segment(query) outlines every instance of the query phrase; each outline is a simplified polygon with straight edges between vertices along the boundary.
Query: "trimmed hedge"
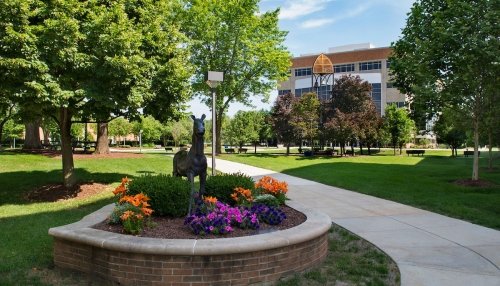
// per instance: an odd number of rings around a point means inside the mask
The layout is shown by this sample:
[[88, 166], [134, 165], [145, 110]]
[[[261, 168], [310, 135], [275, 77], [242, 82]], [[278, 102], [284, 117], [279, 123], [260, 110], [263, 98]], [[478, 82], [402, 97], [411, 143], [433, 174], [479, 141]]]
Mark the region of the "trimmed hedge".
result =
[[173, 177], [170, 175], [165, 175], [161, 174], [156, 176], [148, 175], [135, 178], [128, 185], [130, 195], [134, 195], [142, 192], [148, 196], [151, 200], [149, 202], [153, 211], [153, 215], [160, 216], [166, 216], [181, 217], [187, 215], [190, 196], [190, 183], [186, 180], [179, 177]]
[[240, 187], [254, 191], [254, 182], [252, 178], [248, 176], [241, 173], [235, 173], [233, 174], [224, 174], [213, 176], [207, 177], [205, 188], [205, 195], [210, 196], [214, 196], [220, 201], [231, 205], [235, 205], [235, 201], [231, 198], [231, 194], [233, 193], [235, 188]]

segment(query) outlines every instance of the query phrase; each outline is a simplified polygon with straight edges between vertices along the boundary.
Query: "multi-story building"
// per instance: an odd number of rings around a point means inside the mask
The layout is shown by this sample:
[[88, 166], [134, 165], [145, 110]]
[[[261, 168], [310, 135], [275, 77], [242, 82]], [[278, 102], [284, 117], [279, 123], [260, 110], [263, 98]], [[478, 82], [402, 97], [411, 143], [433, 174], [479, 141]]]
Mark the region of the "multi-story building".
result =
[[389, 73], [390, 63], [388, 58], [392, 50], [388, 47], [379, 48], [375, 48], [370, 44], [358, 44], [333, 48], [329, 48], [329, 53], [299, 56], [292, 59], [291, 76], [287, 81], [281, 82], [278, 90], [278, 94], [285, 94], [291, 92], [298, 97], [307, 92], [317, 92], [319, 99], [329, 99], [331, 95], [333, 80], [345, 74], [358, 75], [364, 80], [368, 81], [372, 86], [372, 90], [371, 95], [379, 113], [383, 115], [387, 104], [396, 104], [399, 108], [405, 105], [405, 95], [400, 93], [392, 84]]

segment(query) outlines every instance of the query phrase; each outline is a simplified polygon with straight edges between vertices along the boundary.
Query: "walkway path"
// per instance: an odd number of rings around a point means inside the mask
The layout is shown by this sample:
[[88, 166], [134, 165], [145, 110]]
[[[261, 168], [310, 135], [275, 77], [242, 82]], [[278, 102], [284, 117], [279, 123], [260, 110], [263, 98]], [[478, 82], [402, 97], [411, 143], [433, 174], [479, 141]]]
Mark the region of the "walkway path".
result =
[[217, 170], [230, 173], [241, 172], [256, 178], [266, 175], [270, 175], [277, 179], [286, 181], [289, 186], [289, 198], [307, 207], [319, 210], [329, 215], [333, 222], [370, 241], [388, 254], [396, 261], [401, 273], [402, 285], [447, 285], [500, 286], [500, 231], [498, 231], [401, 204], [361, 194], [268, 170], [223, 160], [217, 159], [216, 164]]

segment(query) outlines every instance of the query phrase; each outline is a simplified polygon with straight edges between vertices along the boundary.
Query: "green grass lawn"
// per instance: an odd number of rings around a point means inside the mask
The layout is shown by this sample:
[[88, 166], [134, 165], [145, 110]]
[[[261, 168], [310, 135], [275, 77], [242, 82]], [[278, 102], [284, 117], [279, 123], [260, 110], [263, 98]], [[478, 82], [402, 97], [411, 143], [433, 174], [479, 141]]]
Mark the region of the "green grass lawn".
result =
[[485, 151], [480, 160], [480, 178], [490, 182], [495, 185], [486, 188], [457, 186], [453, 181], [470, 178], [472, 171], [472, 158], [459, 157], [455, 158], [450, 157], [450, 151], [435, 151], [429, 150], [424, 157], [392, 156], [392, 151], [384, 151], [380, 155], [348, 157], [320, 157], [286, 156], [274, 154], [240, 154], [222, 155], [221, 158], [273, 170], [323, 183], [421, 208], [500, 230], [500, 165], [499, 152], [495, 152], [494, 171], [487, 170], [487, 155]]
[[[31, 203], [23, 199], [23, 195], [27, 192], [43, 185], [61, 182], [61, 158], [50, 158], [39, 155], [23, 154], [1, 151], [0, 156], [0, 224], [2, 230], [0, 238], [0, 285], [47, 285], [44, 281], [39, 280], [46, 274], [37, 275], [37, 269], [45, 271], [53, 265], [52, 258], [52, 238], [48, 234], [48, 228], [75, 222], [84, 216], [111, 202], [113, 186], [118, 185], [122, 177], [127, 176], [131, 177], [147, 173], [171, 173], [172, 167], [172, 158], [164, 155], [145, 155], [145, 158], [109, 159], [85, 159], [75, 160], [75, 168], [80, 182], [88, 182], [93, 181], [108, 184], [112, 184], [107, 192], [81, 200], [72, 199], [58, 202]], [[48, 285], [53, 284], [65, 285], [71, 282], [63, 282], [51, 281]]]
[[[31, 190], [44, 185], [61, 182], [61, 161], [59, 157], [52, 158], [40, 155], [0, 151], [0, 224], [2, 231], [0, 238], [0, 285], [90, 285], [87, 275], [54, 268], [52, 255], [53, 247], [52, 237], [48, 235], [48, 228], [76, 222], [86, 215], [112, 202], [112, 189], [119, 184], [123, 176], [133, 177], [148, 173], [172, 173], [172, 158], [163, 154], [146, 154], [144, 158], [102, 159], [75, 159], [75, 169], [80, 182], [96, 182], [109, 184], [109, 188], [103, 193], [84, 199], [72, 199], [56, 202], [28, 202], [23, 196]], [[394, 263], [381, 251], [338, 227], [334, 227], [330, 234], [329, 253], [326, 262], [309, 272], [294, 277], [283, 285], [322, 285], [324, 281], [340, 281], [346, 285], [358, 285], [362, 281], [369, 285], [399, 285], [399, 275]], [[103, 281], [94, 281], [95, 285], [114, 285]]]

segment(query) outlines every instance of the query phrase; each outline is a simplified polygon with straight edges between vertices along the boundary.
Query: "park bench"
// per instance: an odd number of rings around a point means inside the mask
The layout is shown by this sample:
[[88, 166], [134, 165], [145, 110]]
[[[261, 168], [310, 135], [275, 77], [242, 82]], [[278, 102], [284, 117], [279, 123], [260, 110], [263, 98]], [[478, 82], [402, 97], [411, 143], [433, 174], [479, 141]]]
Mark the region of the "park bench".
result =
[[225, 148], [225, 152], [228, 153], [233, 154], [231, 153], [235, 153], [235, 152], [234, 148]]
[[406, 154], [409, 156], [410, 155], [414, 156], [413, 155], [421, 156], [420, 155], [424, 156], [423, 155], [425, 152], [425, 150], [417, 149], [414, 149], [410, 150], [406, 150]]
[[[474, 151], [465, 150], [464, 153], [464, 155], [465, 157], [472, 156], [474, 155]], [[478, 155], [480, 155], [480, 151], [478, 151]]]
[[353, 150], [345, 150], [345, 155], [350, 155], [354, 156], [354, 154]]
[[165, 147], [165, 151], [167, 152], [171, 151], [169, 152], [173, 152], [173, 148], [171, 147]]
[[239, 148], [238, 151], [238, 153], [247, 153], [247, 150], [249, 149], [245, 148]]

